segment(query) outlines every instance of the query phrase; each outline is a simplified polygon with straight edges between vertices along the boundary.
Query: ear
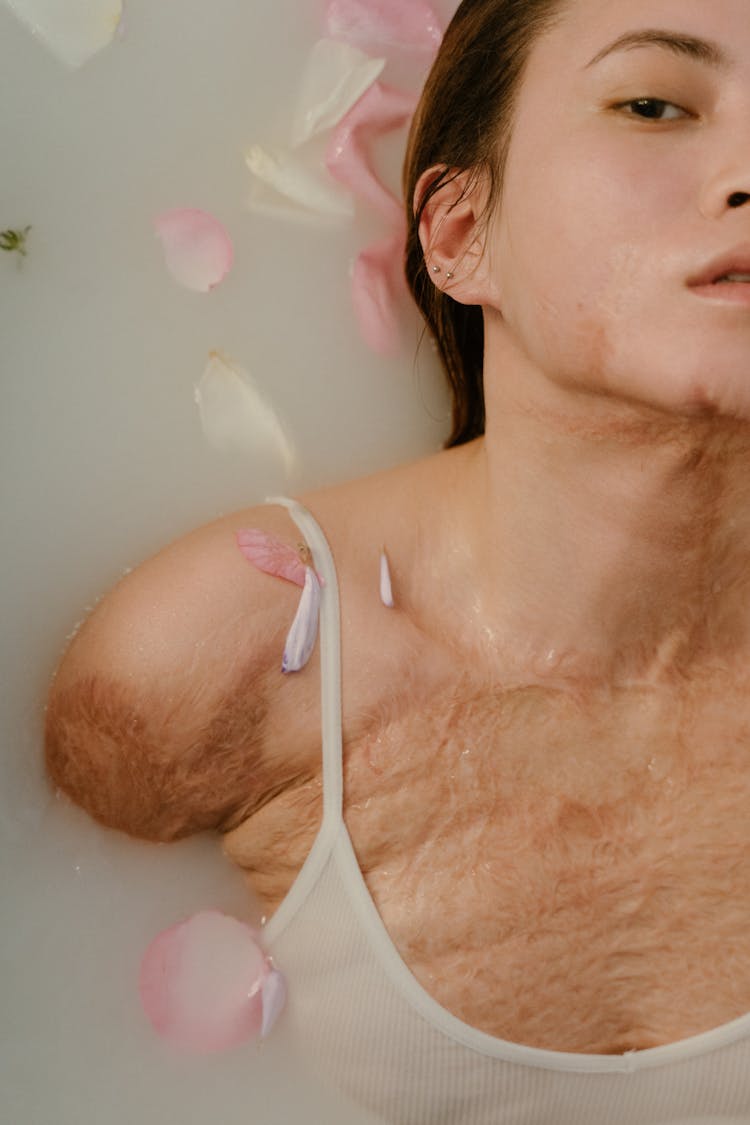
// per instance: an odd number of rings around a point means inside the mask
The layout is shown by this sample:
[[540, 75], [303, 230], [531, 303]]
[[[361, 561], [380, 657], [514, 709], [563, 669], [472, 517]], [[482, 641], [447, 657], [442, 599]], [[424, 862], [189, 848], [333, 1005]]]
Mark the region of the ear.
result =
[[469, 171], [452, 171], [443, 166], [434, 166], [423, 173], [416, 186], [413, 206], [416, 211], [433, 183], [443, 175], [446, 179], [430, 198], [423, 210], [419, 225], [419, 236], [424, 252], [427, 272], [435, 285], [460, 303], [475, 305], [489, 305], [497, 300], [489, 268], [489, 255], [485, 253], [487, 224], [485, 214], [488, 192], [485, 176]]

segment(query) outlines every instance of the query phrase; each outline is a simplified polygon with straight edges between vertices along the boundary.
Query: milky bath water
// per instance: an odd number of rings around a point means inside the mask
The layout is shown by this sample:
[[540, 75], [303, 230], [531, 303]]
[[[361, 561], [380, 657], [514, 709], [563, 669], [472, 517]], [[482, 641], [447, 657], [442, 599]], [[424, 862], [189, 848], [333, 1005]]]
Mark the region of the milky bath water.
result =
[[[24, 1125], [146, 1125], [205, 1122], [366, 1122], [303, 1071], [279, 1027], [266, 1042], [204, 1059], [180, 1054], [156, 1038], [139, 1006], [136, 975], [143, 951], [159, 930], [210, 906], [257, 922], [258, 910], [213, 837], [155, 846], [103, 829], [49, 790], [43, 775], [41, 735], [45, 690], [67, 639], [98, 599], [130, 567], [194, 526], [275, 493], [293, 493], [371, 471], [439, 447], [447, 430], [447, 404], [431, 349], [421, 339], [415, 315], [402, 314], [403, 350], [386, 360], [366, 348], [351, 312], [350, 271], [357, 253], [384, 233], [380, 218], [363, 206], [339, 226], [264, 218], [246, 208], [249, 174], [242, 153], [252, 143], [274, 144], [289, 127], [299, 75], [312, 45], [323, 33], [324, 3], [285, 0], [148, 3], [131, 0], [114, 41], [76, 70], [65, 65], [0, 2], [0, 230], [29, 227], [25, 254], [0, 252], [0, 507], [3, 561], [0, 780], [1, 983], [0, 1120]], [[294, 449], [293, 465], [264, 446], [222, 450], [206, 440], [194, 394], [210, 353], [227, 353], [250, 374], [285, 425]], [[233, 241], [234, 263], [224, 282], [206, 294], [188, 291], [170, 277], [151, 225], [154, 216], [177, 207], [201, 208], [221, 219]], [[389, 61], [389, 80], [415, 87], [427, 61], [395, 55]], [[378, 154], [396, 186], [400, 136]], [[437, 5], [445, 19], [454, 4]]]

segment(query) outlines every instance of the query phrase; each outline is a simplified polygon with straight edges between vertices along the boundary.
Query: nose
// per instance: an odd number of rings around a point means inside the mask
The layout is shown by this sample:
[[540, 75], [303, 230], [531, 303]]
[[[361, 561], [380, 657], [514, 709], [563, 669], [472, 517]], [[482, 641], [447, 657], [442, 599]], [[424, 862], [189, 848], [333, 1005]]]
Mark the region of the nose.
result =
[[750, 153], [744, 152], [739, 157], [735, 150], [733, 158], [721, 164], [704, 183], [701, 193], [699, 208], [702, 215], [709, 219], [718, 219], [730, 211], [736, 210], [750, 204]]

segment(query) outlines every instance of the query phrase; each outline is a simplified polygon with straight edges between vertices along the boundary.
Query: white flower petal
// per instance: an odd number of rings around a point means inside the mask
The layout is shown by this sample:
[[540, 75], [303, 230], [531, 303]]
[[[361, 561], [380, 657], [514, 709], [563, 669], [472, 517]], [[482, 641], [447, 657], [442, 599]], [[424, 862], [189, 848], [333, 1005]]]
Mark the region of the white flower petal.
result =
[[199, 408], [203, 431], [210, 444], [223, 451], [253, 452], [263, 456], [276, 456], [282, 461], [288, 475], [294, 465], [294, 451], [277, 413], [264, 396], [258, 384], [247, 372], [221, 353], [213, 352], [195, 391], [195, 400]]
[[321, 39], [314, 46], [302, 79], [300, 95], [292, 130], [292, 143], [295, 148], [317, 134], [336, 125], [382, 73], [386, 62], [385, 58], [373, 59], [356, 47], [331, 39]]
[[226, 230], [212, 215], [198, 209], [180, 208], [163, 213], [154, 219], [154, 228], [163, 245], [167, 266], [173, 277], [184, 286], [194, 291], [207, 292], [223, 280], [231, 267], [233, 259], [232, 243]]
[[354, 214], [354, 201], [351, 195], [344, 192], [334, 183], [320, 160], [315, 160], [301, 150], [265, 149], [259, 145], [254, 145], [246, 152], [246, 163], [256, 180], [248, 199], [248, 205], [253, 211], [290, 217], [335, 221], [350, 219]]
[[320, 603], [320, 585], [314, 570], [307, 566], [304, 587], [293, 623], [287, 637], [282, 662], [282, 672], [289, 673], [301, 670], [307, 663], [312, 653], [317, 638]]
[[392, 589], [392, 584], [388, 560], [385, 550], [381, 551], [380, 570], [380, 592], [381, 600], [386, 607], [390, 608], [394, 608], [394, 601]]
[[112, 41], [122, 18], [122, 0], [62, 0], [5, 0], [10, 9], [38, 40], [44, 44], [57, 58], [71, 67], [77, 68]]

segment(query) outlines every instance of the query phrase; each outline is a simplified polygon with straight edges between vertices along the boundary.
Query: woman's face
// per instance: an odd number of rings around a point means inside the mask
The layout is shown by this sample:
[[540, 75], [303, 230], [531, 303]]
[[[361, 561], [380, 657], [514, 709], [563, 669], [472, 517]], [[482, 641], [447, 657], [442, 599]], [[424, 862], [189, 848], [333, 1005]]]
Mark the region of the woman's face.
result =
[[[489, 231], [490, 304], [499, 308], [505, 328], [535, 367], [562, 385], [583, 387], [688, 414], [716, 411], [750, 419], [750, 198], [750, 132], [750, 0], [571, 0], [558, 23], [534, 44], [519, 94], [500, 204]], [[719, 280], [729, 274], [746, 280]]]

